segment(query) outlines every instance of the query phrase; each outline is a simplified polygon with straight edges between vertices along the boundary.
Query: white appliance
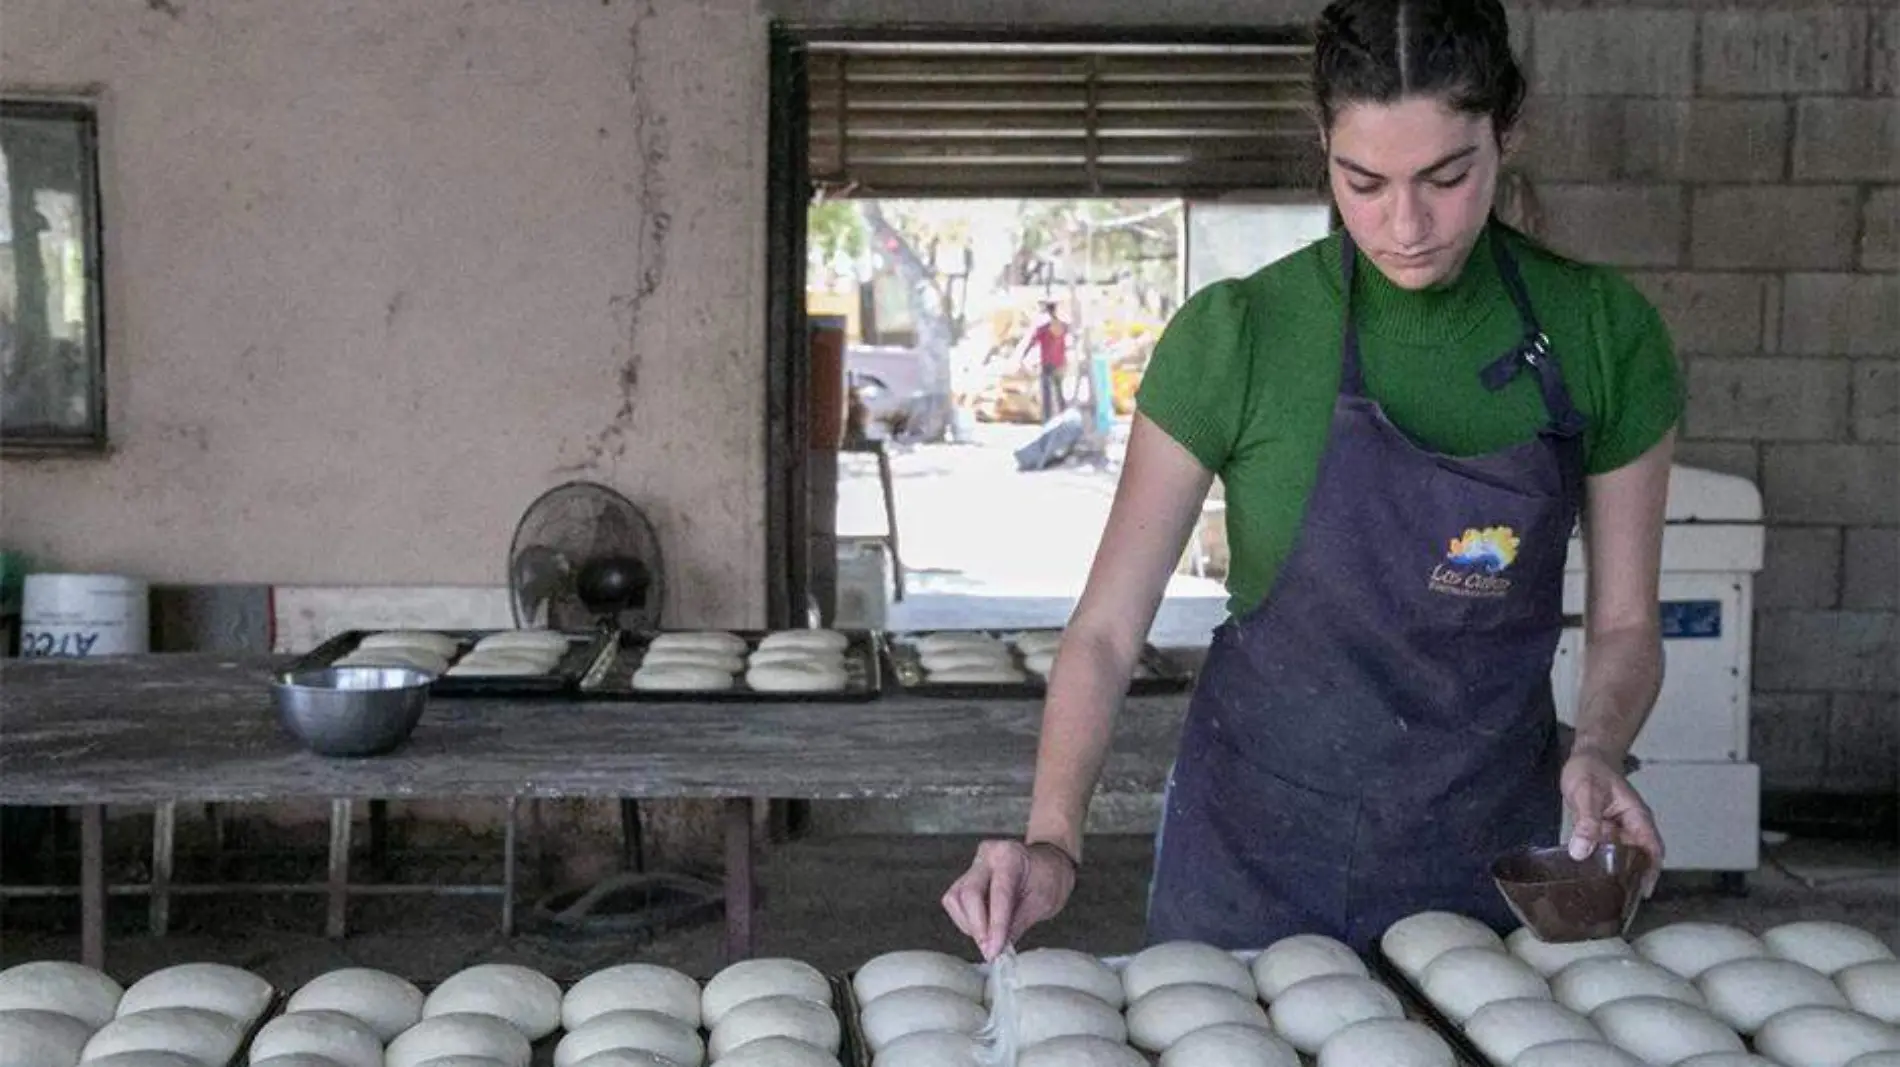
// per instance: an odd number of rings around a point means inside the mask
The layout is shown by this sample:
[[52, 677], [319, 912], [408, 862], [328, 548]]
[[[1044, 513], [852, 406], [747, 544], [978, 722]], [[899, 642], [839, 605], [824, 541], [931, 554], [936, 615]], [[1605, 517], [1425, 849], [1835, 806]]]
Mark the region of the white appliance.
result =
[[[1665, 869], [1723, 872], [1737, 877], [1759, 866], [1760, 773], [1749, 759], [1753, 584], [1763, 563], [1764, 533], [1760, 492], [1748, 479], [1682, 466], [1673, 468], [1662, 552], [1660, 589], [1666, 676], [1656, 706], [1632, 749], [1643, 765], [1630, 779], [1652, 808], [1666, 845]], [[1574, 724], [1584, 647], [1581, 617], [1585, 602], [1587, 561], [1580, 539], [1572, 538], [1563, 601], [1570, 620], [1559, 646], [1553, 677], [1560, 720]]]

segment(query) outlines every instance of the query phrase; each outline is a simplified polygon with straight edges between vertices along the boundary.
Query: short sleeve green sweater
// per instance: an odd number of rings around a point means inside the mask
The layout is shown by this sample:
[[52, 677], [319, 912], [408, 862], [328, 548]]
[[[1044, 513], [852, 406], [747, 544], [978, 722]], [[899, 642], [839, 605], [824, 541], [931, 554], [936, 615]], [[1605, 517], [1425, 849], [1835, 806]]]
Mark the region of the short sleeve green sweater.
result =
[[[1295, 540], [1325, 443], [1340, 376], [1341, 337], [1340, 233], [1335, 233], [1245, 278], [1215, 283], [1195, 295], [1176, 314], [1156, 347], [1138, 394], [1137, 409], [1222, 479], [1229, 549], [1229, 612], [1240, 616], [1264, 600]], [[1494, 394], [1481, 383], [1480, 370], [1521, 340], [1520, 322], [1491, 255], [1487, 236], [1479, 240], [1458, 279], [1426, 291], [1394, 287], [1370, 261], [1360, 260], [1354, 305], [1368, 390], [1398, 426], [1427, 448], [1453, 455], [1483, 454], [1532, 438], [1548, 419], [1534, 376], [1524, 375]], [[1575, 403], [1590, 420], [1585, 439], [1586, 471], [1596, 475], [1628, 464], [1660, 441], [1679, 418], [1684, 404], [1682, 379], [1667, 328], [1652, 305], [1626, 279], [1608, 269], [1571, 262], [1507, 229], [1503, 231]]]

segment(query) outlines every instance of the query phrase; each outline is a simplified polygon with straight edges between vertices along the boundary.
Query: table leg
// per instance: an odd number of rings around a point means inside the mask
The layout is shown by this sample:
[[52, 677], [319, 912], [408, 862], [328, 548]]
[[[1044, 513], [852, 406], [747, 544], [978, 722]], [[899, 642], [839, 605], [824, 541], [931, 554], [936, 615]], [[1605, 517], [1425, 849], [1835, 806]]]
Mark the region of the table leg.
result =
[[504, 859], [502, 898], [501, 931], [504, 937], [511, 937], [515, 930], [515, 902], [518, 880], [518, 828], [519, 798], [511, 796], [507, 799], [504, 823]]
[[341, 939], [346, 936], [350, 857], [352, 834], [352, 801], [346, 798], [332, 800], [330, 846], [328, 872], [328, 903], [326, 921], [326, 936], [332, 939]]
[[901, 554], [899, 548], [899, 532], [892, 466], [887, 448], [881, 442], [877, 448], [876, 454], [888, 528], [887, 543], [890, 549], [894, 599], [900, 602], [905, 599], [905, 580]]
[[727, 932], [726, 955], [728, 963], [750, 958], [756, 950], [755, 910], [756, 896], [756, 853], [752, 813], [752, 801], [748, 798], [736, 798], [725, 801], [725, 905]]
[[104, 874], [104, 805], [84, 805], [81, 812], [81, 963], [96, 969], [104, 969], [106, 908], [106, 890]]
[[157, 805], [154, 810], [151, 879], [148, 920], [151, 936], [161, 938], [168, 935], [174, 860], [176, 802], [167, 801]]

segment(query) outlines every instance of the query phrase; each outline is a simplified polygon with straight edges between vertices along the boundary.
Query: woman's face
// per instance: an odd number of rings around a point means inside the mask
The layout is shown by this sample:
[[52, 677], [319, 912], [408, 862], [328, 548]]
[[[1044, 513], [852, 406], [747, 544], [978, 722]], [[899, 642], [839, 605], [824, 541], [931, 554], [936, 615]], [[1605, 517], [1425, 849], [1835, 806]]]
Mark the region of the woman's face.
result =
[[1336, 112], [1326, 147], [1331, 188], [1345, 226], [1359, 248], [1393, 284], [1406, 289], [1424, 289], [1456, 278], [1491, 212], [1501, 160], [1490, 117], [1455, 111], [1438, 97], [1416, 96], [1389, 103], [1351, 103]]

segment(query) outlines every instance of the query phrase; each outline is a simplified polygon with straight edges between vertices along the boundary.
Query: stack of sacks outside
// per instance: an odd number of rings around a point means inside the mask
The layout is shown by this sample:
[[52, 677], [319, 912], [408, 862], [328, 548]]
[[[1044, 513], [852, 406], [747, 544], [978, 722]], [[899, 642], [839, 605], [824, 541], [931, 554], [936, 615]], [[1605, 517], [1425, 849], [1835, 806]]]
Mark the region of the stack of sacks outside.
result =
[[1018, 664], [1011, 645], [988, 633], [971, 631], [944, 631], [924, 635], [915, 641], [915, 649], [925, 673], [925, 682], [936, 684], [966, 683], [989, 684], [1013, 684], [1028, 681], [1028, 676]]
[[561, 633], [539, 630], [518, 630], [495, 633], [480, 639], [472, 649], [448, 670], [450, 676], [538, 676], [548, 674], [557, 667], [571, 646], [571, 639]]
[[[199, 963], [177, 965], [156, 971], [127, 988], [112, 1007], [110, 1019], [97, 1026], [84, 1043], [76, 1062], [101, 1067], [167, 1067], [180, 1061], [200, 1067], [223, 1067], [235, 1057], [245, 1037], [270, 1007], [274, 991], [267, 981], [242, 969], [221, 964]], [[50, 979], [63, 990], [71, 1009], [49, 1009], [92, 1026], [98, 1022], [115, 988], [104, 976], [84, 968], [39, 964], [27, 977], [36, 984]], [[17, 1003], [9, 994], [6, 1003]]]
[[77, 964], [54, 961], [36, 961], [0, 971], [0, 1048], [24, 1064], [71, 1067], [79, 1062], [89, 1039], [114, 1019], [124, 990], [113, 979], [94, 969]]
[[443, 634], [429, 631], [387, 631], [366, 635], [351, 652], [337, 659], [332, 665], [338, 667], [384, 667], [409, 668], [439, 675], [444, 673], [460, 648], [459, 640]]

